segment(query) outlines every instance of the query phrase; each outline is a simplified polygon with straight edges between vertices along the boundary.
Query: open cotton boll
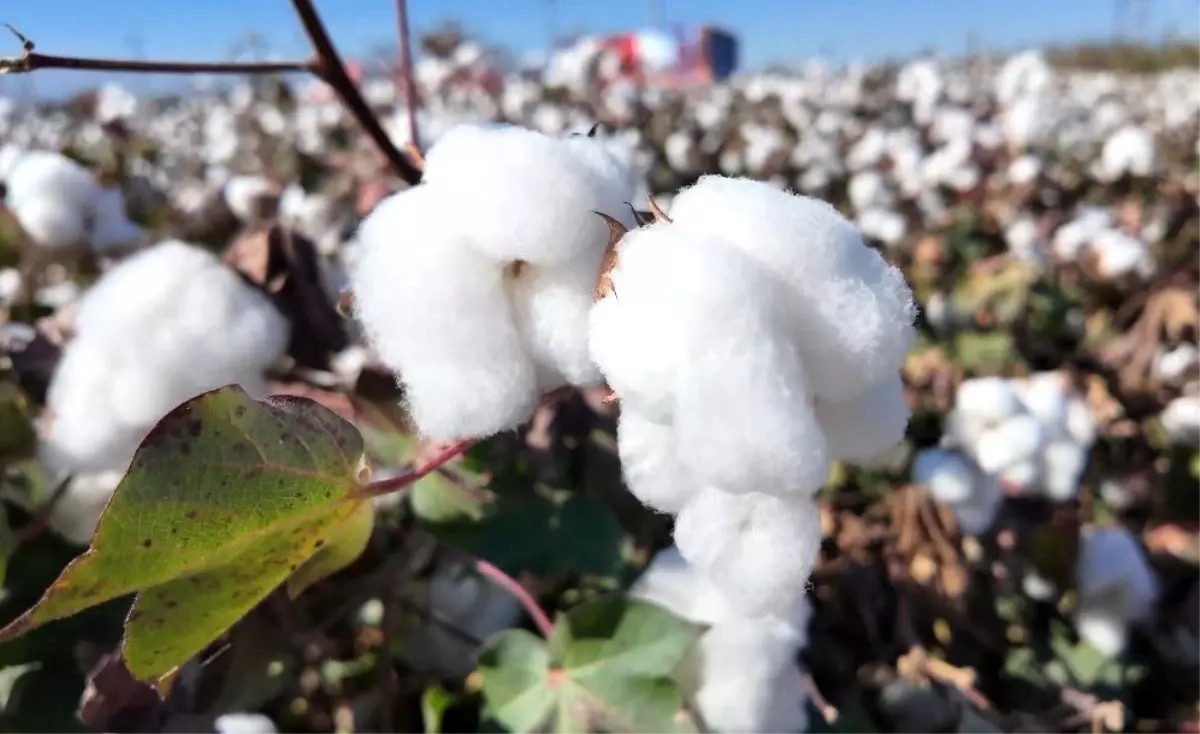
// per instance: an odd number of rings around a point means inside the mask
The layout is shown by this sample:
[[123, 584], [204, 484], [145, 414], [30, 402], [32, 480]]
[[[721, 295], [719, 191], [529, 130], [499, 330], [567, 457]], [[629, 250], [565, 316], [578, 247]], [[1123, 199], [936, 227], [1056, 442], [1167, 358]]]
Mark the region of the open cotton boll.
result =
[[710, 487], [702, 487], [678, 515], [674, 538], [681, 553], [697, 570], [719, 587], [734, 606], [745, 616], [784, 615], [806, 587], [821, 540], [819, 509], [811, 499], [798, 496], [783, 498], [761, 493], [731, 493]]
[[355, 309], [382, 361], [399, 372], [412, 418], [423, 434], [441, 439], [493, 434], [519, 424], [530, 415], [539, 397], [536, 368], [523, 343], [505, 293], [503, 269], [470, 247], [469, 241], [451, 225], [462, 218], [454, 211], [460, 201], [429, 184], [411, 188], [380, 203], [358, 228], [361, 251], [351, 275], [356, 296]]
[[1097, 265], [1102, 276], [1106, 278], [1116, 279], [1135, 273], [1147, 277], [1153, 273], [1155, 266], [1154, 260], [1145, 244], [1139, 240], [1115, 229], [1109, 229], [1100, 232], [1094, 236], [1091, 242], [1091, 251], [1097, 256]]
[[1009, 183], [1016, 185], [1025, 185], [1033, 183], [1041, 173], [1041, 160], [1033, 154], [1026, 154], [1018, 157], [1010, 163], [1006, 171], [1006, 177]]
[[978, 441], [984, 431], [1010, 417], [1023, 411], [1023, 406], [1013, 386], [1008, 380], [998, 377], [983, 377], [964, 380], [957, 390], [954, 409], [950, 417], [950, 425], [947, 431], [954, 439], [966, 445], [971, 445]]
[[910, 415], [910, 410], [904, 398], [903, 384], [899, 376], [882, 381], [853, 400], [838, 402], [816, 401], [815, 414], [833, 459], [860, 462], [870, 461], [892, 448], [903, 439]]
[[1200, 445], [1200, 395], [1191, 394], [1178, 397], [1169, 402], [1158, 418], [1170, 441], [1180, 445]]
[[974, 454], [977, 462], [985, 472], [996, 473], [1019, 464], [1036, 456], [1043, 447], [1045, 440], [1043, 424], [1032, 415], [1020, 414], [1011, 417], [982, 433], [974, 445]]
[[[676, 223], [661, 223], [629, 233], [619, 246], [616, 266], [610, 274], [615, 292], [594, 307], [591, 316], [590, 353], [622, 400], [647, 417], [674, 425], [679, 463], [687, 466], [698, 484], [711, 484], [727, 491], [813, 492], [829, 473], [826, 445], [812, 412], [804, 366], [780, 316], [782, 290], [758, 264], [709, 233]], [[659, 343], [644, 352], [639, 347], [654, 339]]]
[[1053, 248], [1056, 255], [1060, 258], [1066, 260], [1074, 260], [1084, 248], [1088, 246], [1097, 235], [1111, 227], [1112, 222], [1111, 217], [1107, 211], [1100, 209], [1087, 209], [1074, 219], [1058, 228], [1055, 232], [1053, 238]]
[[38, 455], [51, 477], [74, 475], [75, 480], [51, 516], [51, 524], [71, 541], [85, 542], [115, 484], [108, 475], [115, 473], [118, 482], [142, 438], [170, 409], [202, 392], [234, 382], [256, 397], [266, 391], [262, 371], [283, 354], [288, 340], [288, 322], [259, 291], [246, 284], [210, 252], [176, 241], [167, 241], [139, 253], [106, 272], [78, 303], [74, 337], [67, 345], [48, 390], [47, 409], [50, 418]]
[[856, 173], [849, 182], [847, 192], [851, 204], [857, 212], [862, 212], [877, 207], [888, 207], [891, 202], [891, 195], [882, 174], [877, 171], [871, 170]]
[[926, 487], [933, 499], [948, 508], [954, 516], [959, 530], [963, 535], [977, 535], [990, 529], [1005, 497], [995, 481], [981, 472], [968, 458], [955, 451], [928, 449], [917, 454], [913, 464], [912, 477], [914, 483]]
[[1152, 374], [1158, 379], [1168, 382], [1174, 382], [1183, 378], [1187, 373], [1200, 365], [1200, 351], [1195, 344], [1185, 343], [1172, 349], [1160, 352], [1156, 357], [1152, 365]]
[[215, 718], [214, 727], [218, 734], [275, 734], [278, 730], [273, 720], [263, 714], [253, 713], [226, 713]]
[[222, 192], [226, 205], [240, 222], [247, 223], [257, 221], [261, 216], [260, 210], [263, 201], [277, 197], [279, 193], [275, 184], [264, 176], [249, 175], [231, 177], [224, 185]]
[[828, 203], [779, 191], [768, 184], [749, 180], [705, 176], [695, 185], [679, 193], [672, 203], [671, 216], [677, 224], [719, 235], [771, 271], [787, 289], [789, 320], [802, 349], [810, 386], [816, 396], [831, 400], [846, 400], [861, 394], [867, 387], [891, 375], [898, 368], [914, 338], [915, 303], [901, 273], [863, 243], [856, 228]]
[[1098, 172], [1104, 180], [1114, 180], [1124, 175], [1130, 175], [1144, 177], [1150, 175], [1154, 169], [1156, 154], [1154, 137], [1149, 131], [1141, 127], [1130, 124], [1121, 128], [1105, 141], [1098, 164]]
[[1149, 565], [1137, 540], [1123, 527], [1085, 528], [1082, 532], [1082, 547], [1076, 570], [1077, 603], [1075, 621], [1077, 632], [1091, 645], [1109, 656], [1119, 655], [1126, 646], [1129, 626], [1151, 620], [1159, 595], [1159, 581]]
[[907, 231], [907, 224], [903, 216], [897, 212], [884, 208], [872, 208], [859, 213], [856, 219], [859, 228], [864, 236], [878, 240], [889, 248], [893, 248], [902, 243]]
[[486, 256], [502, 262], [517, 260], [539, 265], [560, 265], [589, 252], [602, 251], [608, 236], [608, 226], [592, 212], [601, 211], [633, 227], [633, 214], [624, 203], [633, 199], [633, 177], [597, 141], [584, 138], [556, 138], [522, 128], [503, 126], [468, 126], [467, 130], [451, 129], [431, 148], [426, 158], [424, 178], [426, 185], [452, 190], [471, 209], [453, 213], [455, 230]]
[[84, 244], [88, 233], [88, 221], [93, 211], [100, 187], [86, 169], [64, 155], [46, 150], [11, 153], [10, 170], [4, 178], [6, 188], [5, 203], [32, 242], [40, 247], [51, 248], [71, 247]]
[[1049, 442], [1044, 449], [1043, 462], [1044, 467], [1043, 488], [1047, 497], [1056, 501], [1066, 501], [1078, 494], [1079, 480], [1086, 466], [1088, 455], [1088, 448], [1072, 440], [1055, 440]]

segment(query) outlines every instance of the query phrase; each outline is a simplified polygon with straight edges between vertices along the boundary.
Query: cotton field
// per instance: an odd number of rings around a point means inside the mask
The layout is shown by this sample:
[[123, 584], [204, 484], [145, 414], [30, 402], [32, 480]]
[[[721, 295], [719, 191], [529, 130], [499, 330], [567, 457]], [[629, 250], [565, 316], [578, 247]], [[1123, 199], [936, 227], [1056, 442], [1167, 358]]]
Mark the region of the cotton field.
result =
[[[301, 74], [184, 78], [185, 95], [135, 95], [119, 76], [97, 72], [95, 91], [62, 103], [0, 97], [0, 306], [3, 312], [3, 621], [9, 624], [44, 595], [72, 557], [98, 553], [106, 530], [148, 534], [135, 568], [178, 566], [173, 583], [204, 578], [185, 545], [152, 545], [148, 528], [113, 517], [119, 500], [194, 508], [215, 557], [242, 547], [241, 524], [266, 510], [208, 503], [205, 472], [240, 459], [232, 449], [170, 458], [197, 481], [152, 491], [129, 478], [153, 462], [140, 454], [176, 407], [220, 387], [311, 400], [358, 429], [376, 488], [362, 544], [295, 592], [269, 584], [255, 602], [193, 641], [186, 625], [210, 613], [170, 602], [180, 644], [198, 651], [170, 673], [169, 696], [137, 681], [127, 594], [0, 644], [0, 725], [15, 731], [663, 731], [1200, 731], [1200, 297], [1200, 71], [1195, 64], [1146, 72], [1077, 68], [1036, 49], [996, 58], [921, 57], [886, 66], [808, 62], [789, 72], [747, 73], [704, 87], [669, 90], [614, 78], [603, 44], [579, 43], [537, 67], [509, 69], [484, 45], [462, 40], [414, 60], [411, 91], [393, 74], [351, 75], [392, 146], [423, 173], [419, 184], [401, 181], [334, 87]], [[245, 434], [266, 467], [274, 449]], [[293, 492], [279, 481], [264, 506]]]

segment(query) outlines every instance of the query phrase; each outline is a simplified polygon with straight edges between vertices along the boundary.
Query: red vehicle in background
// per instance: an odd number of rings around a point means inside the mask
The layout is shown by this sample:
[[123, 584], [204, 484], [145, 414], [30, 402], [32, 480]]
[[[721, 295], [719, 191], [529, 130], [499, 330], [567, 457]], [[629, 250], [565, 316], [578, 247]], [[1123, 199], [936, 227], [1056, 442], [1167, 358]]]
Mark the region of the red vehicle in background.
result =
[[607, 84], [632, 81], [650, 87], [678, 89], [704, 85], [728, 79], [737, 70], [739, 46], [737, 39], [729, 31], [709, 26], [695, 27], [678, 27], [668, 30], [652, 29], [615, 34], [599, 38], [602, 48], [617, 59], [616, 68], [605, 68], [602, 74], [602, 83]]

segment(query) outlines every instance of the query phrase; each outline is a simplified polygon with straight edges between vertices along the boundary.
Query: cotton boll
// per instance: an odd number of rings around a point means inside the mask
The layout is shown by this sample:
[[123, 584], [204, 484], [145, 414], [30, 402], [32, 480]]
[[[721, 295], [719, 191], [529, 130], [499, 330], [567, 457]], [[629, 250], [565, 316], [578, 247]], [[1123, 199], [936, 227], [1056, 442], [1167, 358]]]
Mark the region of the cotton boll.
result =
[[1169, 403], [1159, 416], [1162, 426], [1171, 442], [1181, 445], [1200, 445], [1200, 395], [1186, 395], [1174, 399]]
[[754, 619], [737, 619], [715, 626], [700, 639], [698, 652], [699, 683], [691, 697], [709, 732], [797, 732], [807, 729], [807, 716], [800, 673], [794, 661], [794, 648], [782, 641], [766, 621]]
[[1009, 183], [1017, 185], [1027, 185], [1033, 183], [1041, 173], [1041, 161], [1034, 155], [1025, 154], [1012, 161], [1006, 170], [1006, 176]]
[[22, 229], [32, 242], [39, 246], [53, 249], [70, 247], [83, 244], [86, 239], [86, 222], [83, 210], [72, 203], [47, 196], [43, 199], [26, 199], [18, 206], [10, 208]]
[[964, 380], [956, 392], [955, 407], [951, 417], [952, 427], [948, 432], [963, 443], [974, 444], [986, 429], [1022, 411], [1023, 407], [1010, 381], [997, 377], [984, 377]]
[[261, 217], [260, 210], [261, 202], [265, 199], [275, 198], [279, 193], [274, 183], [265, 177], [253, 175], [233, 176], [225, 184], [222, 190], [225, 203], [241, 223], [248, 223], [256, 221]]
[[781, 498], [759, 493], [732, 494], [708, 486], [699, 490], [679, 514], [675, 527], [675, 541], [682, 555], [725, 593], [730, 602], [747, 616], [784, 613], [804, 591], [820, 544], [819, 510], [812, 500], [800, 497]]
[[888, 209], [874, 208], [860, 213], [857, 219], [858, 226], [863, 235], [880, 241], [889, 248], [893, 248], [902, 243], [907, 230], [907, 224], [903, 216], [897, 212]]
[[1099, 164], [1099, 172], [1106, 180], [1114, 180], [1126, 174], [1145, 177], [1153, 172], [1156, 154], [1154, 138], [1148, 130], [1134, 125], [1126, 125], [1108, 138], [1103, 147]]
[[1065, 374], [1051, 371], [1036, 373], [1022, 381], [1016, 381], [1012, 383], [1026, 409], [1045, 425], [1054, 425], [1065, 424], [1068, 410], [1068, 388]]
[[[669, 546], [657, 552], [649, 565], [629, 591], [631, 597], [655, 604], [685, 619], [704, 625], [714, 625], [738, 616], [720, 589], [698, 573], [680, 553], [676, 546]], [[805, 614], [798, 624], [807, 625], [807, 600], [802, 600]]]
[[1180, 380], [1190, 371], [1200, 365], [1200, 351], [1194, 344], [1186, 343], [1169, 350], [1160, 352], [1156, 357], [1152, 365], [1152, 374], [1158, 379], [1167, 382], [1174, 382]]
[[857, 172], [849, 181], [847, 193], [851, 203], [855, 210], [861, 212], [877, 207], [886, 207], [890, 205], [890, 196], [885, 182], [882, 175], [877, 171], [872, 171]]
[[1126, 645], [1128, 626], [1151, 620], [1159, 594], [1159, 581], [1146, 560], [1138, 543], [1126, 529], [1119, 527], [1087, 528], [1083, 531], [1081, 552], [1076, 572], [1077, 609], [1075, 617], [1077, 632], [1093, 646], [1109, 656], [1118, 655]]
[[633, 410], [623, 409], [618, 426], [618, 447], [624, 479], [631, 492], [646, 505], [661, 512], [676, 514], [683, 508], [696, 489], [676, 457], [676, 443], [673, 428], [669, 425], [649, 420]]
[[228, 713], [217, 717], [214, 722], [214, 727], [219, 734], [275, 734], [278, 730], [273, 720], [264, 715], [255, 713]]
[[1154, 267], [1153, 259], [1144, 243], [1117, 230], [1105, 230], [1095, 235], [1091, 243], [1092, 252], [1097, 256], [1097, 262], [1100, 273], [1105, 278], [1116, 279], [1135, 273], [1146, 277], [1153, 273]]
[[930, 449], [919, 452], [915, 459], [912, 472], [913, 482], [926, 488], [934, 500], [950, 509], [960, 532], [967, 536], [982, 534], [991, 526], [1005, 496], [991, 477], [984, 476], [969, 459], [957, 452], [938, 449]]
[[1050, 499], [1062, 502], [1070, 499], [1077, 494], [1079, 487], [1079, 480], [1085, 468], [1088, 456], [1088, 452], [1086, 448], [1071, 440], [1061, 440], [1048, 443], [1044, 451], [1045, 476], [1043, 481], [1045, 493]]
[[815, 414], [833, 459], [860, 462], [869, 461], [889, 450], [903, 439], [910, 415], [910, 410], [904, 398], [903, 383], [898, 376], [870, 388], [860, 396], [849, 401], [833, 403], [817, 400]]
[[360, 257], [351, 275], [355, 286], [357, 312], [381, 360], [399, 372], [414, 422], [426, 436], [441, 439], [488, 435], [519, 425], [532, 411], [539, 397], [536, 367], [524, 347], [505, 293], [503, 270], [470, 248], [467, 236], [445, 224], [462, 218], [454, 210], [458, 200], [427, 183], [398, 193], [378, 205], [359, 227]]
[[57, 153], [45, 151], [10, 152], [9, 170], [4, 179], [6, 186], [5, 203], [32, 242], [45, 248], [62, 248], [84, 244], [87, 232], [87, 221], [92, 212], [99, 189], [90, 172], [67, 157]]
[[804, 354], [811, 388], [817, 396], [831, 400], [844, 400], [854, 397], [896, 369], [912, 342], [915, 306], [902, 274], [862, 242], [855, 227], [826, 203], [785, 193], [761, 182], [705, 176], [696, 185], [680, 193], [672, 203], [671, 215], [676, 223], [719, 235], [773, 272], [787, 287], [791, 302], [788, 315], [796, 332], [797, 342], [812, 352]]
[[579, 146], [598, 144], [550, 137], [523, 128], [469, 126], [468, 130], [450, 131], [428, 151], [424, 176], [426, 185], [452, 191], [461, 201], [470, 202], [470, 212], [453, 212], [456, 231], [484, 254], [500, 262], [519, 260], [538, 265], [561, 265], [588, 252], [602, 251], [608, 236], [608, 227], [593, 212], [598, 210], [632, 225], [632, 214], [623, 202], [632, 200], [632, 177], [625, 173], [622, 180], [613, 180], [619, 167], [610, 160], [604, 170], [596, 164], [601, 154], [581, 155]]
[[974, 447], [975, 456], [981, 468], [987, 473], [995, 473], [1035, 455], [1042, 447], [1044, 440], [1044, 430], [1042, 424], [1031, 415], [1016, 415], [988, 430], [981, 435]]

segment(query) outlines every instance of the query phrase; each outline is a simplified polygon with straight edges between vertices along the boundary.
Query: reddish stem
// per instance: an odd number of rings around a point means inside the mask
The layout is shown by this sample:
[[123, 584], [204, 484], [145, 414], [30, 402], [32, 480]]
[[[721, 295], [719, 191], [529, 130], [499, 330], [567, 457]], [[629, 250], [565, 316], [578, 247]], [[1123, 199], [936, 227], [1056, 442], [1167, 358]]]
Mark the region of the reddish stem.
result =
[[518, 582], [510, 576], [492, 564], [482, 559], [476, 559], [474, 563], [474, 569], [481, 575], [487, 578], [515, 598], [526, 612], [533, 620], [541, 635], [548, 639], [553, 631], [553, 624], [547, 615], [528, 591]]
[[364, 488], [366, 496], [382, 496], [401, 491], [455, 458], [459, 456], [469, 449], [476, 443], [478, 439], [464, 439], [447, 445], [427, 460], [398, 476], [371, 483]]

